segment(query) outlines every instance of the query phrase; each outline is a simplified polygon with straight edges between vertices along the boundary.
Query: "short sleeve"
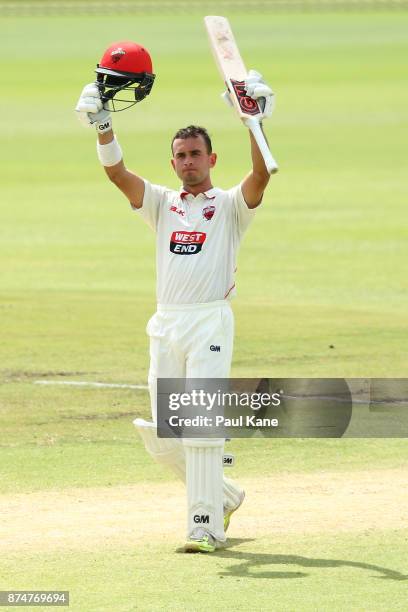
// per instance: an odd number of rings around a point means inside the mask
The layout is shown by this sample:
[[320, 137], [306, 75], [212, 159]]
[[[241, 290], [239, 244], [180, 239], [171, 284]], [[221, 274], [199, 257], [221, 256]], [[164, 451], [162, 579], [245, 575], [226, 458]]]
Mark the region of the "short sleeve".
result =
[[238, 232], [241, 237], [248, 227], [255, 215], [256, 209], [254, 208], [250, 209], [247, 205], [243, 196], [241, 184], [229, 190], [229, 193], [232, 199], [233, 207], [234, 214]]
[[156, 231], [157, 227], [161, 201], [166, 190], [166, 188], [162, 186], [153, 184], [143, 178], [145, 184], [145, 188], [142, 206], [140, 208], [132, 207], [135, 212], [137, 212], [152, 229]]

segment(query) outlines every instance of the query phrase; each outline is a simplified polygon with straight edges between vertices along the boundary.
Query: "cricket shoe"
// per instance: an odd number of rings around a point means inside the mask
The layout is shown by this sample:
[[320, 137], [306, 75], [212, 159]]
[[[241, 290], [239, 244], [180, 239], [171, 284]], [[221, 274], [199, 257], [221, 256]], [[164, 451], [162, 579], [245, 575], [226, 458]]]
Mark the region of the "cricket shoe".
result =
[[213, 552], [216, 550], [216, 541], [214, 537], [203, 529], [199, 527], [194, 530], [187, 541], [184, 546], [184, 551], [187, 552], [206, 552], [204, 553]]
[[229, 526], [232, 514], [239, 509], [243, 502], [245, 497], [245, 491], [242, 489], [239, 496], [240, 497], [239, 502], [236, 506], [231, 509], [227, 510], [229, 509], [224, 508], [224, 532], [226, 532]]

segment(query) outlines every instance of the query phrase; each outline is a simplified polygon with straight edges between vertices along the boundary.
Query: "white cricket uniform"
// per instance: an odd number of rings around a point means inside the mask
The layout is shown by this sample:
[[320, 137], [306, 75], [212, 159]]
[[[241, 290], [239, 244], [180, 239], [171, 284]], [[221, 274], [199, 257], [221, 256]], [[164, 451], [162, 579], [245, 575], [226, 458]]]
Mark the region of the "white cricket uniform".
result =
[[147, 332], [150, 337], [150, 358], [149, 385], [151, 396], [153, 421], [156, 421], [156, 378], [228, 378], [230, 371], [233, 342], [233, 315], [229, 302], [235, 293], [235, 280], [236, 260], [240, 241], [255, 213], [255, 209], [249, 209], [245, 202], [240, 185], [226, 191], [216, 188], [194, 196], [182, 190], [178, 192], [162, 186], [154, 185], [145, 180], [145, 191], [142, 207], [135, 210], [157, 234], [157, 311], [147, 324]]

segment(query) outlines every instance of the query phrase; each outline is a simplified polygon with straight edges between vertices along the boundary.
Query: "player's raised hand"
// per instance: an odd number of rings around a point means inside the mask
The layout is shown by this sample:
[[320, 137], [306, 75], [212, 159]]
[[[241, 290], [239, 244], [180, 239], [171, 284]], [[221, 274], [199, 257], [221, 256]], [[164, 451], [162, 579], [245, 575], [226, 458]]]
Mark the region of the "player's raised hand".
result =
[[[269, 85], [267, 85], [260, 73], [254, 70], [250, 70], [247, 75], [244, 82], [245, 84], [245, 90], [248, 96], [256, 100], [260, 105], [262, 112], [260, 119], [267, 118], [271, 116], [274, 109], [274, 94]], [[229, 91], [226, 91], [221, 94], [222, 99], [228, 106], [233, 107], [233, 104], [231, 99], [231, 95]]]
[[254, 70], [250, 70], [245, 80], [245, 87], [247, 95], [256, 100], [257, 100], [262, 110], [262, 118], [268, 118], [271, 116], [274, 109], [274, 94], [271, 88], [264, 80], [261, 74]]
[[105, 132], [111, 129], [112, 125], [109, 111], [103, 108], [103, 104], [100, 95], [99, 87], [94, 83], [90, 83], [85, 86], [76, 105], [75, 110], [78, 114], [78, 118], [83, 125], [88, 127], [94, 125], [99, 133]]

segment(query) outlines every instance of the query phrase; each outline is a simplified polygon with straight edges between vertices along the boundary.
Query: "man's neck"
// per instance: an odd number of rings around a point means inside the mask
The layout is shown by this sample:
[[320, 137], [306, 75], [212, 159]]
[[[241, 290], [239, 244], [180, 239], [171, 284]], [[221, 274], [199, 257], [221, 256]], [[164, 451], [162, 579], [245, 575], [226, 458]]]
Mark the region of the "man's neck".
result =
[[197, 196], [198, 194], [203, 193], [213, 188], [211, 181], [208, 178], [207, 180], [202, 182], [202, 183], [195, 185], [187, 185], [183, 184], [183, 189], [187, 192], [192, 194], [193, 196]]

